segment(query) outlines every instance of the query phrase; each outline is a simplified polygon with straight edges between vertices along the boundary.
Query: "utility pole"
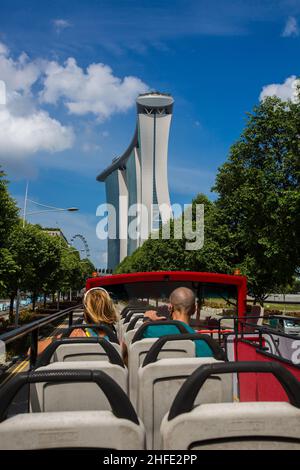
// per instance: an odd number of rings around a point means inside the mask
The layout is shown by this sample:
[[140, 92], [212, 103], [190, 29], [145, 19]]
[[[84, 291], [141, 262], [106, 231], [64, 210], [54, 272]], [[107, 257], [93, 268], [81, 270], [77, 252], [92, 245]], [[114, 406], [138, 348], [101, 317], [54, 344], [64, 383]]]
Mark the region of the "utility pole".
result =
[[[18, 286], [16, 298], [16, 304], [15, 323], [15, 327], [18, 327], [19, 320], [20, 302], [20, 279], [18, 279]], [[23, 229], [25, 228], [26, 220], [27, 201], [28, 199], [28, 189], [29, 183], [27, 180], [26, 186], [24, 202], [23, 217], [22, 225]]]

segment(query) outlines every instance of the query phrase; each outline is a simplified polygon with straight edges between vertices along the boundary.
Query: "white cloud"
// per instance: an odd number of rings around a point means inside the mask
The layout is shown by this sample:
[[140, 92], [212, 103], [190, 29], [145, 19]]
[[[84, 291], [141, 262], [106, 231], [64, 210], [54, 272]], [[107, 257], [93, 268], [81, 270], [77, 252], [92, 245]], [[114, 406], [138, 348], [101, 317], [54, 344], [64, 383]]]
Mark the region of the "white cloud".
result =
[[72, 26], [70, 22], [68, 20], [62, 19], [54, 19], [53, 22], [54, 27], [57, 34], [58, 34], [65, 29]]
[[47, 112], [37, 108], [32, 91], [33, 85], [37, 83], [42, 74], [45, 63], [44, 61], [31, 61], [27, 55], [23, 53], [16, 59], [10, 57], [8, 48], [2, 42], [0, 45], [0, 79], [5, 83], [6, 95], [6, 100], [0, 107], [0, 154], [2, 161], [6, 159], [17, 158], [33, 154], [39, 151], [56, 152], [64, 150], [72, 146], [74, 138], [72, 128], [62, 125], [59, 121], [49, 116]]
[[5, 44], [1, 43], [0, 44], [0, 55], [7, 55], [9, 51], [8, 50], [7, 46]]
[[0, 111], [0, 156], [6, 157], [11, 156], [22, 156], [36, 153], [37, 151], [56, 152], [61, 151], [71, 147], [73, 143], [74, 137], [72, 129], [64, 126], [58, 121], [52, 118], [44, 111], [36, 111], [26, 116], [19, 116], [13, 115], [5, 106]]
[[[93, 122], [102, 121], [119, 112], [124, 112], [134, 105], [136, 97], [139, 93], [147, 90], [147, 86], [138, 78], [129, 76], [123, 79], [115, 76], [109, 66], [100, 63], [91, 65], [85, 70], [78, 66], [74, 58], [69, 58], [63, 65], [56, 61], [50, 61], [43, 59], [32, 59], [24, 53], [15, 58], [4, 43], [0, 43], [0, 82], [6, 85], [1, 87], [0, 120], [0, 152], [1, 162], [5, 164], [6, 168], [13, 168], [14, 175], [26, 167], [33, 166], [38, 167], [42, 164], [57, 167], [71, 168], [83, 166], [81, 160], [86, 164], [84, 157], [91, 156], [102, 149], [98, 143], [89, 136], [82, 136], [82, 128], [77, 120], [73, 125], [77, 130], [76, 134], [79, 144], [77, 150], [81, 149], [72, 160], [69, 154], [64, 154], [64, 158], [53, 159], [52, 153], [66, 150], [72, 148], [75, 138], [75, 133], [72, 127], [56, 117], [54, 108], [50, 114], [49, 108], [45, 109], [45, 105], [62, 102], [70, 114], [83, 115], [90, 113], [96, 117]], [[103, 140], [109, 134], [104, 130], [102, 134]], [[42, 158], [39, 152], [45, 152]], [[48, 158], [46, 153], [52, 154]], [[6, 89], [5, 97], [2, 96]]]
[[262, 100], [269, 96], [276, 96], [282, 100], [285, 101], [290, 99], [294, 101], [296, 100], [296, 90], [298, 79], [294, 75], [287, 78], [284, 82], [280, 84], [276, 83], [267, 85], [263, 87], [262, 91], [261, 91], [259, 99]]
[[23, 53], [15, 60], [10, 57], [8, 48], [4, 44], [0, 43], [0, 77], [6, 84], [7, 90], [16, 91], [20, 91], [28, 93], [33, 85], [38, 79], [41, 73], [43, 66], [42, 61], [30, 61], [28, 56], [24, 53]]
[[282, 33], [282, 37], [295, 37], [299, 36], [299, 30], [298, 23], [296, 18], [292, 16], [290, 16], [287, 21], [285, 25], [284, 29]]
[[101, 150], [101, 146], [97, 144], [88, 142], [84, 142], [82, 146], [82, 151], [86, 153], [95, 152], [100, 152]]
[[139, 78], [132, 76], [128, 76], [122, 79], [114, 75], [111, 68], [105, 64], [99, 63], [92, 64], [85, 70], [78, 66], [74, 58], [69, 58], [62, 67], [56, 62], [49, 63], [45, 70], [46, 77], [44, 83], [44, 88], [40, 95], [41, 102], [55, 104], [61, 99], [71, 114], [82, 115], [89, 113], [96, 115], [98, 119], [103, 120], [109, 118], [112, 114], [126, 111], [133, 105], [138, 94], [147, 91], [148, 87]]

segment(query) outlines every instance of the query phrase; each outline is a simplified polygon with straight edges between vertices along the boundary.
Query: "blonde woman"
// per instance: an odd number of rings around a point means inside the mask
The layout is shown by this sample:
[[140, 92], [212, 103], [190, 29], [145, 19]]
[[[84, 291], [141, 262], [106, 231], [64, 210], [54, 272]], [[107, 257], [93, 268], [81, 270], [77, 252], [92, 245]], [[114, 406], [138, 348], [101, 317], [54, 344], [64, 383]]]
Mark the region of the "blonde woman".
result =
[[[83, 302], [84, 306], [84, 319], [86, 324], [94, 324], [103, 323], [110, 327], [115, 331], [115, 324], [118, 320], [118, 313], [116, 312], [114, 304], [108, 292], [104, 289], [100, 287], [92, 288], [85, 293]], [[90, 328], [81, 329], [77, 328], [71, 332], [70, 337], [98, 336], [105, 337], [105, 333], [100, 330], [97, 331]], [[60, 334], [52, 338], [41, 339], [38, 343], [38, 354], [42, 353], [52, 341], [61, 337], [61, 334]]]
[[[97, 324], [101, 323], [111, 327], [115, 332], [115, 325], [119, 319], [115, 306], [108, 292], [103, 287], [96, 287], [90, 289], [85, 293], [83, 302], [84, 306], [84, 319], [87, 324]], [[97, 336], [105, 336], [105, 333], [100, 331], [97, 332], [91, 328], [87, 328], [84, 330], [79, 328], [72, 331], [70, 337]]]

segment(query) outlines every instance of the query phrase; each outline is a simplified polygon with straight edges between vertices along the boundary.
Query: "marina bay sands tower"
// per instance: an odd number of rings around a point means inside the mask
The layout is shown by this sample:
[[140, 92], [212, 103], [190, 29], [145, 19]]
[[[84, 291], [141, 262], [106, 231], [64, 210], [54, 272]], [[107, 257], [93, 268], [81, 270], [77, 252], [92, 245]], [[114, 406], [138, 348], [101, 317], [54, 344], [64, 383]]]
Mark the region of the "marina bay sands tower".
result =
[[[135, 133], [131, 143], [122, 156], [113, 159], [111, 165], [98, 175], [97, 180], [106, 184], [106, 201], [115, 208], [116, 229], [114, 238], [108, 237], [108, 268], [113, 269], [128, 255], [129, 255], [147, 239], [151, 231], [159, 228], [160, 224], [165, 223], [172, 217], [168, 187], [167, 164], [169, 134], [174, 100], [171, 95], [154, 92], [137, 96], [137, 123]], [[131, 237], [131, 229], [134, 217], [138, 221], [135, 212], [136, 205], [141, 205], [142, 209], [139, 216], [140, 228], [137, 232], [136, 237]], [[110, 223], [110, 216], [108, 216], [108, 226]]]

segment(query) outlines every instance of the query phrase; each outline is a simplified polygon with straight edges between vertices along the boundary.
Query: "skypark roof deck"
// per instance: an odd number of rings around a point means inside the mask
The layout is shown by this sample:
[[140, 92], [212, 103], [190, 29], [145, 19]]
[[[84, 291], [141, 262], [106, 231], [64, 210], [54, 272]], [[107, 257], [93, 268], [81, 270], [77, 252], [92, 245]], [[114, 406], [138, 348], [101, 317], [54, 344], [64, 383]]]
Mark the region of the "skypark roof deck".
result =
[[[153, 114], [157, 113], [159, 114], [163, 113], [170, 114], [172, 113], [174, 100], [170, 94], [166, 94], [157, 92], [152, 92], [139, 95], [137, 99], [137, 114]], [[122, 170], [132, 152], [135, 147], [139, 147], [138, 138], [138, 126], [137, 124], [133, 138], [130, 144], [124, 153], [120, 156], [113, 159], [111, 165], [99, 174], [96, 179], [100, 182], [104, 182], [109, 175], [114, 171], [118, 169]]]

